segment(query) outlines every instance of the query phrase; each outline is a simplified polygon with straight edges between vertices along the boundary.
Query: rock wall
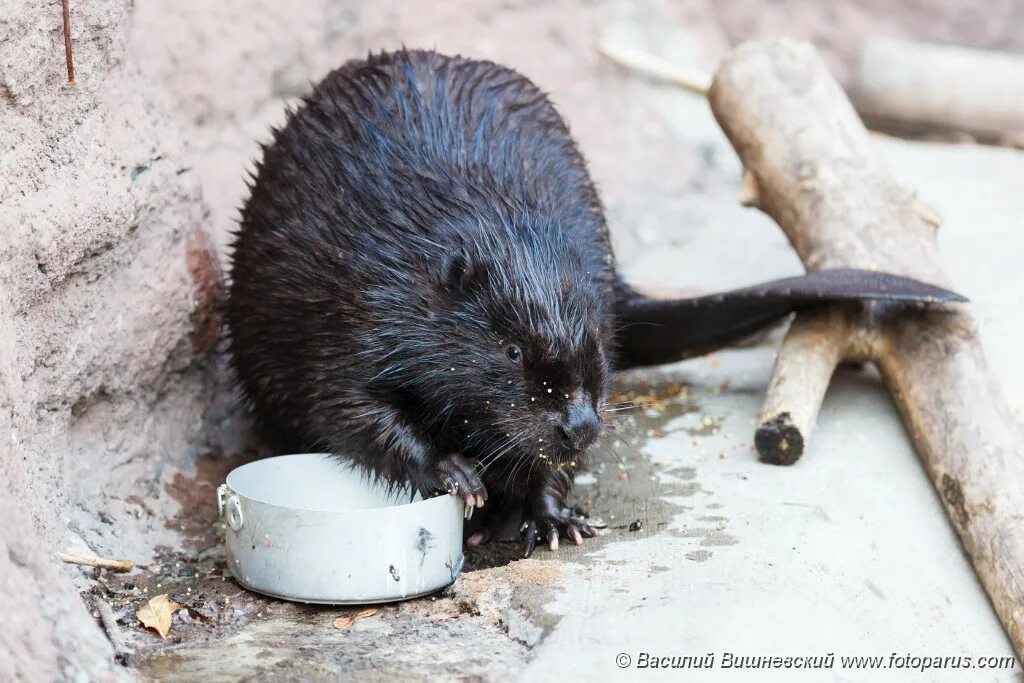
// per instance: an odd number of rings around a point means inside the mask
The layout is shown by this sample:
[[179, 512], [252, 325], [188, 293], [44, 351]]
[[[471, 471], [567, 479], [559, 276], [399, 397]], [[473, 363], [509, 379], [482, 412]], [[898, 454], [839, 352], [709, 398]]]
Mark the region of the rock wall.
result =
[[126, 531], [127, 519], [140, 519], [138, 502], [161, 498], [157, 485], [166, 467], [189, 468], [207, 439], [214, 386], [207, 355], [217, 339], [220, 278], [205, 232], [206, 208], [184, 155], [184, 134], [172, 124], [159, 88], [145, 81], [136, 66], [124, 59], [133, 4], [127, 0], [72, 0], [77, 86], [66, 85], [60, 4], [35, 0], [9, 0], [0, 5], [0, 299], [0, 545], [0, 579], [6, 603], [0, 613], [0, 679], [44, 680], [110, 673], [112, 665], [108, 643], [75, 592], [74, 580], [82, 571], [60, 565], [54, 554], [61, 548], [146, 560], [159, 539], [171, 537], [157, 518]]

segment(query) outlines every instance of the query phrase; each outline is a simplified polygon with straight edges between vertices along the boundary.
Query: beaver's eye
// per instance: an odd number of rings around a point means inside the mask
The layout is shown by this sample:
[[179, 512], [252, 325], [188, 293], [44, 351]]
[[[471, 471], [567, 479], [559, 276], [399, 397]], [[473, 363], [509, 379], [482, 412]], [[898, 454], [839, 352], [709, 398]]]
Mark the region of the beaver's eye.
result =
[[506, 347], [506, 353], [509, 359], [514, 362], [517, 363], [521, 362], [522, 358], [521, 350], [518, 346], [514, 345], [510, 345]]

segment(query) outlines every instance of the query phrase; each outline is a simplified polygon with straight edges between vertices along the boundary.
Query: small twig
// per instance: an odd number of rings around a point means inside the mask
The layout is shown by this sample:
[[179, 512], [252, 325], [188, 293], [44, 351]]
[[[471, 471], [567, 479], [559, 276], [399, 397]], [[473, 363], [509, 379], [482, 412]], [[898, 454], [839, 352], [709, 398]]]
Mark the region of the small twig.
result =
[[135, 566], [133, 561], [129, 560], [114, 560], [96, 557], [89, 557], [74, 555], [63, 553], [58, 553], [59, 559], [66, 563], [85, 566], [95, 567], [120, 572], [127, 572], [132, 570]]
[[695, 68], [684, 67], [643, 51], [614, 45], [606, 39], [598, 45], [598, 51], [607, 58], [625, 67], [656, 79], [668, 82], [684, 89], [700, 95], [706, 95], [711, 85], [712, 78], [710, 74]]
[[115, 657], [121, 657], [131, 653], [131, 649], [126, 644], [121, 630], [117, 623], [117, 619], [110, 605], [102, 598], [96, 596], [93, 603], [102, 625], [114, 649]]
[[72, 50], [69, 0], [62, 0], [63, 24], [63, 30], [67, 70], [68, 85], [76, 85], [75, 77]]

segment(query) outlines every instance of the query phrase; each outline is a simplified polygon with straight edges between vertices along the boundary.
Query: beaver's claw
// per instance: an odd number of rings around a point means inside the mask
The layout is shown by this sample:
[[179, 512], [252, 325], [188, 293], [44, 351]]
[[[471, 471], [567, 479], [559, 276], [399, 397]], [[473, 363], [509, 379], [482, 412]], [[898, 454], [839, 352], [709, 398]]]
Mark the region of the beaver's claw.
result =
[[474, 507], [482, 507], [487, 500], [488, 495], [485, 487], [475, 470], [474, 464], [459, 454], [451, 454], [438, 461], [434, 468], [434, 472], [437, 482], [438, 488], [452, 495], [462, 497], [465, 503], [468, 515]]
[[544, 539], [552, 551], [558, 548], [560, 538], [567, 538], [571, 540], [577, 545], [581, 545], [584, 538], [594, 538], [597, 534], [596, 530], [583, 520], [564, 514], [542, 515], [535, 519], [529, 519], [525, 521], [521, 530], [524, 553], [524, 557], [529, 557], [535, 549], [538, 537]]

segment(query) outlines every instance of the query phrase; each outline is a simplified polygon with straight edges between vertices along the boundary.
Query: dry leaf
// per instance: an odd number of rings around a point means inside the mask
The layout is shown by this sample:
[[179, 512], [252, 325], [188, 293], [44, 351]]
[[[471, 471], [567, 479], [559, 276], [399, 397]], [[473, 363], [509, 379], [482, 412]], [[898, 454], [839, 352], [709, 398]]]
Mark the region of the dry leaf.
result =
[[353, 624], [355, 620], [355, 616], [343, 616], [335, 619], [333, 623], [334, 628], [339, 629], [347, 629]]
[[353, 615], [339, 617], [332, 622], [335, 629], [347, 629], [359, 619], [370, 617], [376, 614], [378, 610], [375, 608], [367, 608]]
[[157, 632], [162, 638], [166, 638], [170, 631], [173, 612], [183, 608], [180, 604], [171, 601], [166, 593], [153, 598], [144, 606], [136, 612], [136, 616], [143, 625]]

